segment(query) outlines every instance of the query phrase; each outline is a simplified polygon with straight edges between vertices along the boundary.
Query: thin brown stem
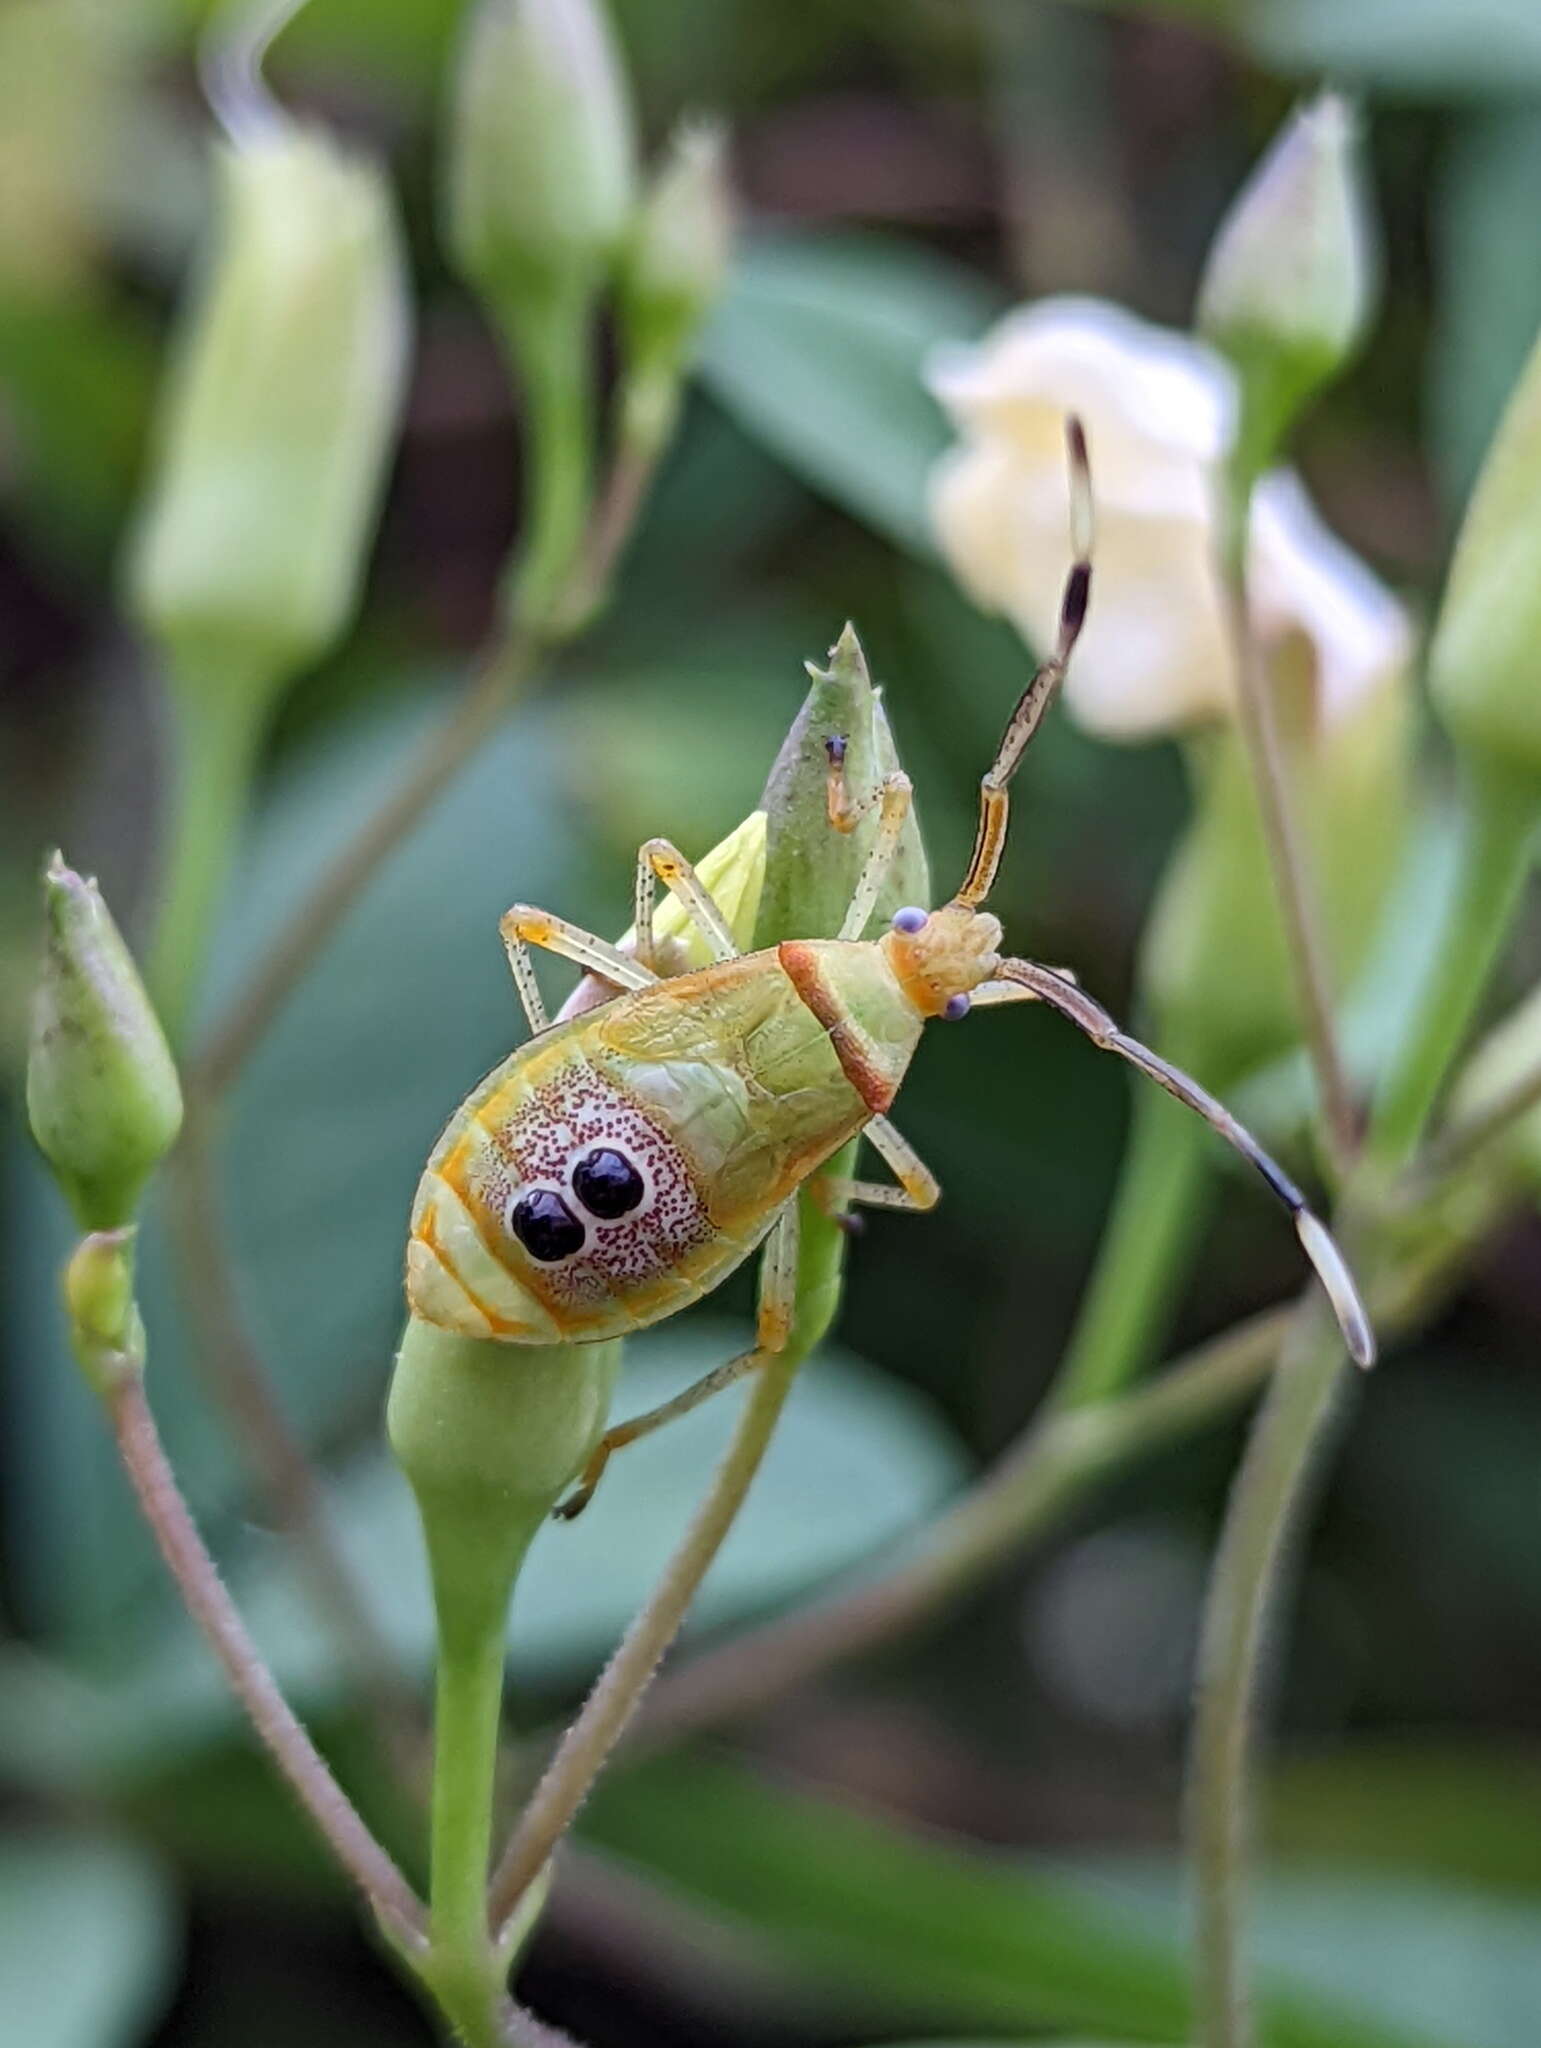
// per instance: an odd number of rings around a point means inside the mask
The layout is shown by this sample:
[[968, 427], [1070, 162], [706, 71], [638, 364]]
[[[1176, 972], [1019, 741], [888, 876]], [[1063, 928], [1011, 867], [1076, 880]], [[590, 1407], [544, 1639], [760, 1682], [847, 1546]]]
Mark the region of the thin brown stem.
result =
[[332, 1535], [323, 1489], [282, 1409], [269, 1376], [246, 1331], [231, 1267], [204, 1113], [193, 1104], [170, 1168], [170, 1214], [194, 1337], [192, 1360], [264, 1494], [272, 1522], [292, 1540], [316, 1607], [352, 1669], [360, 1698], [375, 1718], [382, 1749], [405, 1784], [417, 1781], [421, 1762], [416, 1705]]
[[369, 1831], [282, 1695], [248, 1633], [197, 1530], [165, 1454], [138, 1373], [124, 1373], [105, 1397], [122, 1461], [145, 1516], [189, 1612], [207, 1640], [254, 1729], [338, 1861], [407, 1952], [420, 1947], [425, 1925], [424, 1907], [384, 1849]]
[[1288, 1309], [1264, 1312], [1194, 1352], [1158, 1379], [1113, 1402], [1043, 1413], [982, 1481], [939, 1518], [926, 1535], [924, 1549], [875, 1579], [833, 1595], [697, 1656], [659, 1682], [633, 1738], [651, 1749], [756, 1708], [848, 1658], [870, 1650], [924, 1621], [960, 1592], [1002, 1566], [1080, 1497], [1094, 1479], [1214, 1418], [1255, 1390], [1269, 1370], [1289, 1320]]
[[210, 1100], [227, 1089], [296, 986], [383, 860], [420, 819], [491, 734], [526, 683], [541, 648], [530, 632], [512, 631], [481, 664], [451, 716], [426, 738], [403, 780], [385, 798], [315, 882], [253, 972], [192, 1068], [193, 1087]]
[[728, 1448], [681, 1543], [564, 1738], [536, 1788], [494, 1872], [489, 1897], [490, 1925], [499, 1930], [542, 1869], [582, 1804], [603, 1765], [634, 1714], [740, 1508], [767, 1449], [803, 1354], [790, 1350], [771, 1359], [757, 1375]]
[[1224, 602], [1236, 673], [1239, 722], [1253, 780], [1276, 895], [1293, 972], [1303, 1037], [1316, 1079], [1326, 1140], [1339, 1176], [1344, 1176], [1359, 1146], [1358, 1124], [1336, 1034], [1330, 979], [1316, 894], [1310, 875], [1308, 854], [1297, 822], [1276, 723], [1273, 700], [1251, 619], [1246, 573], [1252, 479], [1238, 469], [1226, 479], [1221, 561]]

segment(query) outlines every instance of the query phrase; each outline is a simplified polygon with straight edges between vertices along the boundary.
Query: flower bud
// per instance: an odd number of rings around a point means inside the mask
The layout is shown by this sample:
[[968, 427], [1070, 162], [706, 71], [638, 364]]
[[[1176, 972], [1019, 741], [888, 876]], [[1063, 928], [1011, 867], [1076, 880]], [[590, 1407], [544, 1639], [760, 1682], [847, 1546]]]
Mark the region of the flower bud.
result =
[[1541, 481], [1541, 342], [1538, 338], [1501, 419], [1466, 510], [1432, 640], [1429, 667], [1431, 693], [1438, 715], [1459, 744], [1526, 778], [1541, 778]]
[[175, 1142], [181, 1123], [182, 1101], [178, 1078], [161, 1028], [125, 944], [95, 884], [68, 869], [56, 853], [44, 875], [45, 946], [34, 1000], [27, 1084], [28, 1113], [34, 1136], [83, 1229], [115, 1231], [131, 1221], [145, 1180]]
[[633, 120], [624, 77], [608, 21], [597, 0], [482, 0], [471, 11], [453, 83], [447, 205], [449, 242], [465, 274], [505, 316], [527, 297], [597, 284], [620, 250], [632, 212], [634, 184]]
[[633, 386], [631, 431], [651, 439], [661, 438], [661, 428], [634, 415], [644, 406], [667, 414], [696, 337], [723, 288], [731, 254], [732, 214], [723, 130], [714, 123], [681, 124], [637, 212], [622, 271], [620, 301], [628, 369]]
[[[845, 739], [845, 777], [850, 800], [859, 803], [873, 795], [884, 778], [899, 768], [898, 756], [879, 692], [874, 689], [855, 629], [848, 623], [831, 651], [828, 671], [807, 664], [812, 686], [774, 764], [761, 801], [767, 816], [766, 866], [755, 939], [761, 947], [789, 938], [833, 937], [839, 929], [870, 846], [878, 815], [874, 806], [852, 833], [836, 832], [828, 816], [828, 739]], [[874, 915], [881, 919], [903, 904], [929, 904], [930, 882], [925, 850], [912, 808], [906, 819], [897, 852]]]
[[1197, 331], [1231, 358], [1241, 375], [1261, 442], [1261, 467], [1290, 419], [1310, 394], [1344, 365], [1359, 344], [1370, 317], [1378, 268], [1373, 227], [1360, 164], [1356, 115], [1346, 100], [1330, 92], [1297, 109], [1236, 199], [1217, 234], [1198, 293]]
[[351, 620], [402, 402], [408, 343], [408, 303], [393, 205], [381, 171], [320, 135], [281, 123], [218, 155], [217, 240], [206, 276], [183, 322], [180, 351], [161, 419], [158, 456], [129, 569], [129, 600], [142, 624], [169, 646], [175, 668], [202, 688], [215, 683], [267, 690], [330, 648]]
[[498, 1629], [527, 1546], [576, 1477], [604, 1428], [623, 1350], [619, 1340], [566, 1346], [518, 1346], [460, 1336], [411, 1316], [401, 1339], [389, 1396], [387, 1422], [391, 1450], [414, 1490], [428, 1546], [442, 1646], [450, 1650], [474, 1643], [486, 1629]]

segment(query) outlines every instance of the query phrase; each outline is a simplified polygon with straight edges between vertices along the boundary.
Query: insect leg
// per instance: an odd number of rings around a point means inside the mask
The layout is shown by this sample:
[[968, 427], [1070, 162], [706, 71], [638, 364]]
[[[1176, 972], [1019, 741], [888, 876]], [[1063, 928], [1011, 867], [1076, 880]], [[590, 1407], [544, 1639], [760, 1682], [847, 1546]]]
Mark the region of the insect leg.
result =
[[888, 775], [864, 801], [852, 803], [845, 781], [846, 741], [838, 736], [825, 743], [828, 757], [827, 786], [827, 811], [830, 822], [838, 832], [849, 833], [875, 804], [880, 809], [876, 831], [837, 937], [843, 940], [859, 939], [865, 930], [894, 858], [912, 800], [912, 784], [900, 770]]
[[1002, 960], [999, 981], [984, 985], [992, 991], [986, 1001], [1011, 1000], [994, 992], [1002, 982], [1017, 985], [1023, 999], [1043, 1000], [1073, 1022], [1095, 1045], [1125, 1060], [1199, 1115], [1256, 1169], [1275, 1196], [1291, 1211], [1303, 1250], [1317, 1272], [1338, 1319], [1348, 1351], [1357, 1364], [1367, 1367], [1375, 1361], [1375, 1342], [1366, 1311], [1343, 1255], [1324, 1225], [1309, 1208], [1301, 1191], [1228, 1109], [1197, 1082], [1119, 1028], [1110, 1015], [1073, 982], [1052, 969], [1019, 959]]
[[885, 1117], [874, 1116], [864, 1128], [863, 1133], [895, 1175], [897, 1184], [860, 1180], [844, 1180], [826, 1175], [820, 1183], [823, 1197], [833, 1205], [843, 1203], [915, 1212], [929, 1210], [940, 1200], [940, 1185], [910, 1144]]
[[635, 888], [636, 957], [647, 965], [655, 965], [653, 915], [658, 880], [668, 887], [705, 940], [717, 962], [735, 958], [739, 950], [725, 919], [692, 865], [667, 839], [653, 838], [639, 849]]
[[755, 1346], [713, 1369], [667, 1401], [607, 1431], [598, 1442], [572, 1492], [554, 1511], [558, 1519], [573, 1520], [588, 1504], [613, 1453], [687, 1413], [719, 1391], [759, 1368], [771, 1357], [784, 1350], [790, 1336], [795, 1307], [798, 1236], [797, 1202], [795, 1197], [783, 1206], [766, 1240], [762, 1260]]
[[528, 949], [533, 945], [561, 956], [629, 991], [650, 987], [659, 977], [651, 970], [603, 940], [562, 919], [528, 905], [514, 905], [500, 919], [500, 930], [517, 988], [533, 1033], [547, 1029], [548, 1018]]

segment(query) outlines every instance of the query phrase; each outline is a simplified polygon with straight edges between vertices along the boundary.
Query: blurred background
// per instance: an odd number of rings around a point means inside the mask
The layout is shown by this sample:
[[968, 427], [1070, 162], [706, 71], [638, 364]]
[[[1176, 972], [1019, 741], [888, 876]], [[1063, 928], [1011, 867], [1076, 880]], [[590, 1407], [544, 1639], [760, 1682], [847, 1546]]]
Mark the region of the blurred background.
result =
[[[615, 0], [648, 143], [692, 108], [727, 118], [746, 238], [668, 466], [604, 626], [554, 669], [372, 886], [248, 1068], [222, 1138], [223, 1196], [242, 1305], [295, 1425], [329, 1473], [332, 1513], [410, 1687], [426, 1682], [432, 1629], [413, 1519], [380, 1437], [405, 1217], [421, 1161], [449, 1109], [521, 1031], [495, 924], [516, 897], [610, 933], [626, 924], [635, 845], [659, 831], [697, 855], [749, 811], [804, 688], [802, 668], [853, 617], [886, 695], [941, 885], [963, 866], [976, 781], [1025, 670], [1021, 643], [967, 606], [933, 554], [923, 482], [949, 434], [918, 373], [937, 341], [975, 336], [1015, 299], [1079, 289], [1182, 326], [1214, 223], [1298, 91], [1325, 76], [1363, 95], [1386, 238], [1388, 295], [1363, 363], [1311, 417], [1300, 457], [1327, 520], [1424, 611], [1483, 445], [1541, 319], [1541, 16], [1530, 0], [1264, 0], [1102, 8], [1018, 0], [831, 0], [801, 8]], [[693, 1745], [615, 1774], [591, 1809], [522, 1981], [531, 2004], [594, 2044], [839, 2043], [913, 2036], [1181, 2035], [1183, 1972], [1171, 1907], [1193, 1645], [1206, 1558], [1241, 1439], [1236, 1422], [1135, 1467], [943, 1622]], [[1279, 1867], [1260, 1929], [1281, 2042], [1530, 2048], [1541, 2012], [1541, 1546], [1537, 1545], [1541, 1227], [1508, 1230], [1454, 1307], [1358, 1393], [1291, 1618], [1268, 1824]], [[54, 1284], [66, 1223], [11, 1113], [5, 1165], [0, 1454], [0, 1965], [31, 2048], [363, 2048], [432, 2038], [241, 1732], [172, 1603], [63, 1348]], [[0, 1085], [16, 1103], [38, 854], [59, 840], [138, 933], [152, 910], [166, 730], [154, 666], [123, 625], [113, 593], [168, 325], [209, 198], [195, 5], [7, 0], [0, 19]], [[698, 1635], [777, 1610], [919, 1523], [1017, 1433], [1051, 1375], [1098, 1238], [1127, 1120], [1125, 1076], [1052, 1018], [1011, 1014], [926, 1043], [902, 1121], [948, 1193], [931, 1219], [875, 1218], [853, 1252], [839, 1347], [810, 1368], [753, 1504], [708, 1586]], [[436, 134], [459, 0], [312, 0], [269, 64], [279, 96], [387, 155], [408, 219], [420, 321], [409, 414], [358, 631], [284, 700], [205, 992], [211, 1014], [455, 689], [487, 627], [519, 500], [519, 424], [496, 348], [435, 239]], [[1059, 718], [1031, 755], [996, 907], [1016, 945], [1125, 1003], [1144, 909], [1185, 809], [1175, 752], [1099, 745]], [[729, 1418], [707, 1413], [624, 1460], [583, 1523], [542, 1536], [513, 1617], [513, 1712], [532, 1731], [576, 1699], [666, 1551]], [[185, 1483], [279, 1670], [367, 1800], [384, 1797], [346, 1676], [195, 1370], [161, 1232], [145, 1245], [155, 1401]], [[1291, 1234], [1251, 1195], [1217, 1205], [1174, 1350], [1295, 1286]], [[634, 1351], [623, 1411], [724, 1354], [750, 1301], [746, 1282]]]

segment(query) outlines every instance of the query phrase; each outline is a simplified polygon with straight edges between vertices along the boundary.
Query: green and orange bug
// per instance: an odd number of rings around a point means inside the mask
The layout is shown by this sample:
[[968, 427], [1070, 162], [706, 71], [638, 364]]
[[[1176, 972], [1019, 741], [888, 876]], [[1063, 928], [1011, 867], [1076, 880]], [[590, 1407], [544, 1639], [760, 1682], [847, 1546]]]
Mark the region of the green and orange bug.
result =
[[[418, 1317], [467, 1335], [517, 1345], [604, 1341], [656, 1323], [705, 1294], [764, 1244], [755, 1344], [662, 1405], [607, 1432], [561, 1513], [574, 1514], [588, 1501], [610, 1454], [752, 1370], [785, 1346], [793, 1317], [799, 1191], [809, 1183], [833, 1205], [929, 1210], [940, 1187], [887, 1116], [927, 1022], [1006, 1002], [1043, 1001], [1194, 1110], [1254, 1166], [1287, 1209], [1334, 1306], [1351, 1356], [1366, 1366], [1375, 1354], [1369, 1322], [1341, 1253], [1294, 1184], [1216, 1098], [1122, 1029], [1066, 972], [1001, 954], [1002, 926], [983, 906], [1000, 867], [1007, 827], [1009, 782], [1061, 681], [1084, 617], [1090, 589], [1090, 488], [1084, 438], [1070, 423], [1073, 553], [1055, 650], [1025, 688], [981, 787], [977, 836], [962, 885], [941, 909], [901, 909], [880, 938], [864, 938], [911, 804], [909, 779], [893, 772], [864, 805], [847, 798], [842, 737], [827, 738], [829, 826], [846, 833], [876, 804], [874, 835], [839, 934], [739, 954], [723, 916], [688, 861], [663, 839], [648, 841], [637, 860], [635, 950], [630, 954], [548, 913], [516, 904], [500, 927], [533, 1036], [469, 1095], [438, 1141], [418, 1188], [408, 1247], [407, 1298]], [[550, 1025], [528, 951], [535, 945], [567, 958], [620, 991], [598, 1007]], [[653, 910], [658, 882], [671, 890], [713, 954], [713, 965], [665, 980], [655, 971]], [[893, 1172], [894, 1182], [834, 1181], [820, 1170], [859, 1133]]]

